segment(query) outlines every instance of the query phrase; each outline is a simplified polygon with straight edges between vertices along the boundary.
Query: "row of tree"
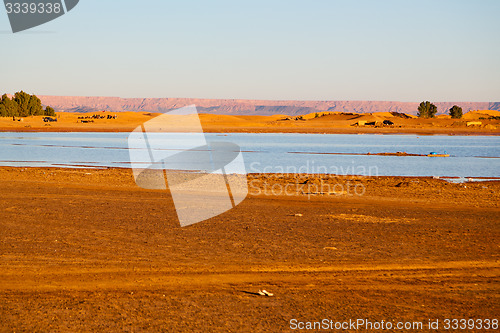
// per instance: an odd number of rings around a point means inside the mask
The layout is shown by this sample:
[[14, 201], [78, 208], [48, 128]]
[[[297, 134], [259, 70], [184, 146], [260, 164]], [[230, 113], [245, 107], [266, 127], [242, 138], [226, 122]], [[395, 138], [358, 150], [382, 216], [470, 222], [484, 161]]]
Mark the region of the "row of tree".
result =
[[[418, 114], [417, 112], [418, 117], [425, 118], [434, 118], [436, 113], [437, 113], [437, 107], [429, 101], [424, 101], [426, 102], [421, 102], [418, 108]], [[462, 112], [462, 108], [456, 105], [453, 106], [453, 107], [449, 109], [449, 114], [452, 118], [457, 119], [461, 118], [463, 114]]]
[[55, 116], [55, 112], [52, 107], [48, 106], [44, 109], [42, 105], [41, 101], [37, 96], [28, 94], [23, 91], [19, 91], [21, 92], [16, 92], [12, 98], [9, 98], [6, 93], [1, 97], [0, 104], [0, 117], [20, 117], [35, 116], [39, 115], [44, 116]]

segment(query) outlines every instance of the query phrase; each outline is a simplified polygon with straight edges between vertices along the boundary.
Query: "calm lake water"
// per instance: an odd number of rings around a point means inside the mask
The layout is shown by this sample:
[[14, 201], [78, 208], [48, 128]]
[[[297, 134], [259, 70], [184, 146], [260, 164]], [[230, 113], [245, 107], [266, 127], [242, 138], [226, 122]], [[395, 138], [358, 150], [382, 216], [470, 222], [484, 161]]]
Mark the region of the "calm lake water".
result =
[[[500, 176], [500, 136], [429, 136], [407, 135], [347, 135], [325, 134], [268, 134], [240, 133], [220, 134], [206, 134], [208, 141], [224, 141], [237, 143], [242, 149], [247, 172], [291, 173], [295, 172], [370, 175], [397, 176], [481, 177], [491, 178]], [[0, 137], [0, 166], [59, 167], [131, 167], [127, 141], [128, 133], [27, 133], [1, 132]], [[436, 157], [416, 156], [412, 157], [351, 155], [355, 154], [392, 152], [403, 151], [414, 154], [428, 154], [429, 152], [448, 153], [451, 157]], [[174, 134], [167, 144], [167, 149], [177, 150], [181, 151], [189, 146], [189, 134]]]

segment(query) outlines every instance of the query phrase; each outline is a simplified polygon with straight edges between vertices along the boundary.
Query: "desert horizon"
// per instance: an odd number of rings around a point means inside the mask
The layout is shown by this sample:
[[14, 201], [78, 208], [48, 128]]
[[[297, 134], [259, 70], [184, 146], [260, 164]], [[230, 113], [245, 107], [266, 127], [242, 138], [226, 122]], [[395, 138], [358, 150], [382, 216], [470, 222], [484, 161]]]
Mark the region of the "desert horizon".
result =
[[473, 332], [498, 332], [500, 315], [500, 24], [500, 1], [438, 0], [199, 1], [116, 1], [36, 0], [20, 2], [8, 0], [1, 14], [2, 66], [0, 73], [0, 332]]
[[[279, 114], [270, 116], [242, 115], [228, 115], [200, 114], [200, 121], [205, 132], [289, 133], [372, 134], [418, 134], [441, 135], [500, 135], [500, 111], [492, 110], [467, 111], [460, 119], [453, 119], [448, 115], [439, 115], [435, 118], [426, 119], [398, 112], [355, 113], [351, 112], [322, 112], [293, 116]], [[112, 112], [100, 111], [87, 113], [67, 112], [56, 112], [57, 122], [48, 122], [44, 121], [45, 116], [14, 117], [15, 121], [10, 117], [0, 117], [0, 131], [7, 131], [88, 132], [96, 131], [101, 132], [129, 132], [142, 123], [163, 114], [146, 112]]]
[[[212, 99], [190, 98], [131, 98], [96, 96], [54, 96], [40, 95], [43, 104], [53, 106], [57, 111], [86, 112], [107, 111], [111, 112], [128, 111], [139, 111], [158, 113], [190, 105], [196, 105], [201, 113], [228, 115], [242, 115], [271, 116], [277, 114], [282, 114], [290, 116], [294, 116], [319, 112], [345, 112], [362, 113], [385, 112], [398, 112], [416, 115], [418, 104], [422, 101], [404, 102], [397, 101], [355, 100], [265, 100], [243, 99]], [[500, 102], [473, 102], [433, 101], [438, 110], [437, 114], [447, 114], [449, 109], [454, 105], [463, 107], [464, 113], [473, 110], [493, 110], [500, 111]]]

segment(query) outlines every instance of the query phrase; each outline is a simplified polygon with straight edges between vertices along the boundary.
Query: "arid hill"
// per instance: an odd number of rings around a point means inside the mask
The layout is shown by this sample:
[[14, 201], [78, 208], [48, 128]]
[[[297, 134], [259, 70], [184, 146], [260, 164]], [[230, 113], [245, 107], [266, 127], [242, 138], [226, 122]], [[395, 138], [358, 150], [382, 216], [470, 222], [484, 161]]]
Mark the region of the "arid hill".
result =
[[[373, 101], [290, 101], [219, 99], [171, 98], [131, 98], [109, 97], [81, 97], [59, 96], [39, 96], [43, 104], [52, 106], [56, 111], [77, 112], [94, 112], [103, 110], [113, 112], [129, 111], [150, 112], [163, 112], [192, 104], [196, 105], [200, 113], [235, 115], [265, 115], [284, 114], [293, 116], [318, 112], [349, 112], [362, 113], [385, 112], [398, 112], [416, 115], [419, 102]], [[464, 113], [473, 110], [500, 110], [500, 102], [437, 102], [438, 114], [446, 113], [455, 104], [462, 107]]]

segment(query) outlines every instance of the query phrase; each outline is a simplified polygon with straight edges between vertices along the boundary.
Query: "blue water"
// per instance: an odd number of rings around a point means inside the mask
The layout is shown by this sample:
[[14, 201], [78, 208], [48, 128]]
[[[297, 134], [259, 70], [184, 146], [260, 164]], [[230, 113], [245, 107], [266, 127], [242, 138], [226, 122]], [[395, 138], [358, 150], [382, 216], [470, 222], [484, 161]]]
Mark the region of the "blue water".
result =
[[[294, 172], [347, 174], [391, 176], [490, 177], [500, 177], [500, 136], [446, 136], [315, 134], [280, 134], [242, 133], [220, 134], [206, 134], [208, 141], [227, 141], [237, 143], [243, 152], [247, 172], [261, 172], [290, 173]], [[25, 133], [3, 132], [0, 135], [0, 166], [57, 167], [131, 167], [127, 141], [128, 133]], [[448, 153], [452, 157], [416, 157], [347, 155], [351, 153], [378, 153], [403, 151], [414, 154], [428, 154], [429, 152]], [[172, 134], [172, 138], [166, 145], [166, 149], [185, 149], [189, 134]]]

